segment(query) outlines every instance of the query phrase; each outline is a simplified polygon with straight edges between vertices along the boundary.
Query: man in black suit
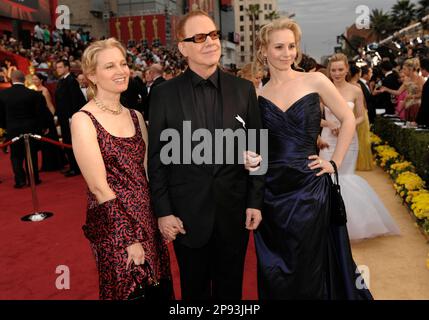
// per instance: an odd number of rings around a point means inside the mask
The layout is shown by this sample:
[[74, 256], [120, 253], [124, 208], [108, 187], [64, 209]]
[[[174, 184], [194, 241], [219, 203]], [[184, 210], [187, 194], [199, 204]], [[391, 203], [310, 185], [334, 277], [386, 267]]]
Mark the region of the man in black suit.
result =
[[[179, 51], [187, 58], [189, 67], [185, 73], [153, 88], [150, 107], [148, 172], [154, 209], [161, 233], [169, 241], [173, 240], [180, 271], [182, 298], [186, 300], [193, 299], [240, 299], [242, 295], [242, 286], [244, 262], [250, 230], [256, 229], [262, 219], [260, 210], [263, 202], [264, 175], [250, 175], [245, 171], [244, 166], [236, 161], [232, 164], [213, 162], [213, 156], [206, 162], [199, 164], [189, 150], [179, 152], [184, 159], [177, 164], [167, 163], [163, 160], [166, 143], [162, 137], [167, 129], [176, 130], [180, 138], [180, 146], [197, 144], [186, 138], [196, 129], [201, 129], [214, 139], [214, 130], [219, 129], [242, 130], [243, 126], [258, 131], [262, 126], [254, 87], [252, 83], [221, 71], [218, 67], [221, 51], [219, 34], [213, 21], [204, 11], [192, 11], [182, 19], [178, 26]], [[234, 148], [221, 146], [224, 155], [237, 152], [237, 144], [235, 140]], [[190, 121], [192, 128], [186, 129], [184, 121]], [[212, 155], [219, 156], [217, 145]], [[210, 143], [208, 148], [214, 147]]]
[[[36, 91], [26, 88], [24, 84], [25, 80], [25, 75], [20, 71], [16, 70], [12, 72], [11, 79], [13, 84], [11, 88], [6, 89], [0, 92], [0, 122], [0, 127], [6, 128], [7, 135], [7, 139], [11, 139], [25, 133], [40, 134], [44, 131], [47, 126], [44, 122], [44, 113], [47, 109], [46, 102], [42, 94]], [[10, 146], [10, 155], [15, 181], [14, 188], [21, 188], [25, 186], [28, 175], [25, 171], [23, 166], [26, 156], [25, 146], [23, 138]], [[40, 183], [38, 168], [37, 146], [37, 142], [30, 137], [30, 146], [34, 176], [36, 184]]]
[[[429, 127], [429, 80], [428, 78], [423, 86], [421, 99], [421, 103], [419, 111], [417, 116], [416, 121], [418, 125], [425, 125]], [[423, 77], [429, 77], [429, 58], [424, 58], [426, 59], [422, 59], [420, 64], [421, 66], [421, 70]]]
[[361, 75], [361, 79], [358, 80], [358, 82], [361, 87], [364, 94], [366, 104], [368, 112], [368, 116], [370, 124], [374, 123], [375, 118], [376, 114], [376, 109], [374, 104], [374, 100], [369, 86], [369, 82], [372, 76], [372, 68], [371, 68], [367, 66], [363, 66], [361, 69], [362, 74]]
[[[380, 65], [382, 71], [385, 77], [382, 80], [382, 86], [393, 90], [397, 90], [401, 85], [398, 79], [397, 74], [393, 72], [393, 67], [391, 61], [383, 61]], [[373, 94], [378, 95], [377, 100], [378, 106], [376, 107], [381, 107], [385, 108], [385, 114], [395, 114], [396, 97], [386, 92], [379, 91], [377, 87], [377, 90], [374, 90]]]
[[[70, 71], [70, 65], [68, 60], [59, 60], [56, 64], [56, 69], [57, 73], [60, 78], [58, 82], [55, 94], [56, 107], [56, 111], [61, 129], [62, 143], [71, 144], [70, 120], [73, 114], [86, 104], [85, 98], [81, 90], [78, 82]], [[66, 147], [65, 151], [70, 167], [68, 171], [64, 173], [66, 177], [71, 177], [80, 174], [80, 171], [74, 156], [72, 149]]]
[[147, 90], [148, 94], [144, 105], [144, 118], [147, 122], [149, 118], [149, 108], [151, 96], [151, 93], [154, 88], [160, 84], [166, 81], [163, 77], [163, 67], [159, 64], [153, 64], [148, 68], [147, 72], [149, 72], [152, 79], [150, 86], [147, 86]]
[[146, 99], [147, 101], [147, 96], [146, 89], [143, 83], [138, 76], [130, 77], [129, 80], [128, 86], [127, 90], [121, 93], [120, 101], [122, 105], [139, 111], [140, 112], [144, 112], [144, 107]]

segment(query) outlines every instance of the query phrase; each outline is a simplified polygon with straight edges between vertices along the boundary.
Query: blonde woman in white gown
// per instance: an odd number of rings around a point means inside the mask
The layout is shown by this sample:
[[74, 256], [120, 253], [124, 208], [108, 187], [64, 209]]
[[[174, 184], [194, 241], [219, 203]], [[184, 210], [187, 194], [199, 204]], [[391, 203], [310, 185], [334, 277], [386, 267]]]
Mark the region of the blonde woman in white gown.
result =
[[[357, 134], [355, 133], [347, 153], [339, 170], [341, 190], [346, 208], [348, 221], [347, 226], [349, 234], [351, 240], [360, 240], [377, 236], [399, 234], [400, 231], [393, 219], [375, 192], [364, 179], [355, 174], [356, 163], [359, 149]], [[348, 72], [348, 64], [347, 57], [342, 54], [336, 54], [331, 57], [328, 67], [329, 76], [340, 93], [345, 99], [351, 109], [357, 108], [356, 113], [356, 123], [358, 124], [364, 120], [364, 110], [363, 94], [360, 88], [354, 86], [346, 81], [346, 77]], [[325, 120], [322, 120], [322, 140], [327, 143], [329, 147], [321, 150], [320, 156], [325, 159], [330, 159], [335, 149], [340, 123], [331, 111], [325, 106]]]

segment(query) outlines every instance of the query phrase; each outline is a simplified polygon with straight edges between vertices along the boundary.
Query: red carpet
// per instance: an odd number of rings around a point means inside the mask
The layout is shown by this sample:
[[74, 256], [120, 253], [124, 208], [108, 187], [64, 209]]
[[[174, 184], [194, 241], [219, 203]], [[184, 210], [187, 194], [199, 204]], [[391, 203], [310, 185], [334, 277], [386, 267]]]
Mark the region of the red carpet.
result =
[[[0, 151], [0, 217], [0, 299], [32, 299], [79, 300], [98, 299], [98, 282], [95, 261], [81, 229], [85, 218], [86, 196], [86, 187], [82, 177], [65, 178], [59, 172], [47, 173], [41, 172], [40, 177], [43, 182], [37, 188], [40, 210], [53, 212], [54, 216], [42, 222], [22, 222], [21, 217], [33, 212], [31, 190], [27, 188], [17, 190], [13, 188], [14, 181], [9, 156]], [[257, 299], [256, 266], [253, 237], [250, 238], [246, 260], [243, 291], [243, 299]], [[56, 273], [57, 267], [62, 265], [68, 267], [70, 272], [70, 290], [60, 290], [56, 288], [56, 280], [61, 274]], [[180, 299], [180, 289], [178, 269], [173, 250], [170, 250], [171, 262], [176, 298]]]

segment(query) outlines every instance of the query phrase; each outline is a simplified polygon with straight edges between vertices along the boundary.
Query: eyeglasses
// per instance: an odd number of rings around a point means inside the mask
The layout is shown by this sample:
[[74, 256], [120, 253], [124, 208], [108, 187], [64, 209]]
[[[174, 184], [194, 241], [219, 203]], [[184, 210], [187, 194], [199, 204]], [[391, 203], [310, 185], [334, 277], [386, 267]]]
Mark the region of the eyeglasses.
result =
[[219, 39], [221, 37], [221, 33], [220, 30], [215, 30], [206, 34], [204, 33], [197, 34], [192, 37], [186, 38], [181, 41], [186, 42], [202, 43], [206, 41], [208, 35], [213, 40]]

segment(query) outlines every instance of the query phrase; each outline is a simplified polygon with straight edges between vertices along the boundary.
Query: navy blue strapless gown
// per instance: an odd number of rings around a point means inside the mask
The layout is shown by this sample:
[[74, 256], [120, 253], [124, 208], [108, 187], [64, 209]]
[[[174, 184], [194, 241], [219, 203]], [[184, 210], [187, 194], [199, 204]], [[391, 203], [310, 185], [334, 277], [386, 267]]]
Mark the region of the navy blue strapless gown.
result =
[[318, 93], [310, 93], [297, 100], [284, 112], [266, 98], [260, 96], [259, 101], [263, 125], [269, 131], [268, 168], [266, 176], [265, 196], [262, 222], [255, 233], [255, 240], [258, 262], [258, 290], [260, 299], [372, 299], [367, 289], [357, 289], [355, 283], [359, 276], [352, 258], [346, 227], [335, 227], [330, 225], [330, 209], [329, 205], [331, 177], [326, 174], [319, 177], [308, 166], [308, 156], [317, 154], [317, 138], [320, 131], [321, 112]]

